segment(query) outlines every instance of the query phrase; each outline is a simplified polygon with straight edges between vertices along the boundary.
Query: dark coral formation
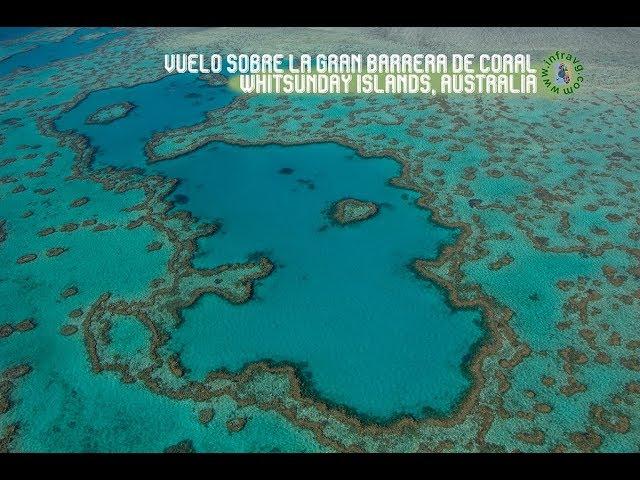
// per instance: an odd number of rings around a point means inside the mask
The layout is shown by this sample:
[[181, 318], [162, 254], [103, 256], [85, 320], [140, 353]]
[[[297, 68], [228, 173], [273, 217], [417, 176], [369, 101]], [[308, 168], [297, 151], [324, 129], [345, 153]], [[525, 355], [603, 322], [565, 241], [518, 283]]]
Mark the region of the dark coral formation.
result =
[[129, 102], [125, 102], [104, 106], [88, 116], [84, 123], [91, 124], [99, 124], [103, 125], [111, 123], [126, 116], [135, 108], [135, 105]]
[[[0, 376], [0, 420], [12, 409], [12, 396], [13, 392], [16, 387], [16, 382], [23, 377], [31, 372], [31, 367], [26, 364], [21, 364], [7, 368]], [[20, 425], [19, 422], [13, 422], [5, 425], [2, 431], [0, 429], [0, 453], [7, 453], [12, 451], [12, 444], [19, 432]]]
[[373, 202], [360, 200], [352, 198], [346, 198], [335, 202], [331, 209], [331, 218], [341, 225], [343, 225], [363, 221], [372, 217], [378, 213], [379, 209], [378, 205]]
[[176, 444], [168, 447], [164, 450], [164, 453], [173, 453], [171, 454], [180, 453], [195, 453], [196, 451], [193, 444], [192, 440], [182, 440]]
[[15, 333], [19, 333], [20, 332], [24, 333], [34, 329], [37, 325], [34, 319], [30, 318], [27, 318], [13, 325], [9, 323], [4, 324], [0, 325], [0, 339], [8, 337]]
[[236, 433], [244, 429], [247, 423], [248, 419], [245, 417], [238, 417], [229, 419], [226, 423], [227, 430], [231, 433]]

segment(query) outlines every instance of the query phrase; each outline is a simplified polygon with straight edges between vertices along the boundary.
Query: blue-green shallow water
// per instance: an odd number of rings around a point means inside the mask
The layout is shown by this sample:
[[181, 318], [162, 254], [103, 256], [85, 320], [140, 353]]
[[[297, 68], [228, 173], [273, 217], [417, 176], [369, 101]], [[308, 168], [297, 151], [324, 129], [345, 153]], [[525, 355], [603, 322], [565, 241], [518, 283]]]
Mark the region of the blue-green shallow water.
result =
[[[251, 418], [245, 429], [232, 435], [227, 432], [225, 420], [237, 414], [234, 404], [227, 401], [216, 403], [216, 420], [205, 427], [197, 421], [197, 412], [191, 404], [151, 393], [141, 385], [124, 385], [115, 375], [97, 375], [91, 371], [83, 343], [76, 339], [60, 336], [55, 325], [43, 323], [31, 335], [15, 336], [11, 342], [0, 342], [0, 365], [5, 369], [4, 358], [32, 362], [36, 359], [37, 368], [21, 380], [19, 399], [7, 415], [7, 421], [19, 421], [21, 432], [14, 447], [18, 451], [54, 452], [161, 452], [168, 446], [186, 439], [192, 440], [196, 451], [252, 452], [277, 451], [302, 452], [324, 450], [315, 441], [311, 433], [298, 430], [278, 414], [260, 412], [250, 409], [243, 413]], [[37, 341], [33, 335], [41, 336]]]
[[[215, 403], [215, 420], [206, 426], [197, 421], [197, 406], [154, 394], [140, 384], [123, 384], [116, 375], [92, 373], [85, 346], [78, 334], [67, 338], [60, 334], [60, 327], [70, 321], [68, 315], [75, 308], [87, 309], [103, 291], [110, 291], [122, 298], [134, 298], [144, 294], [150, 279], [163, 275], [166, 270], [167, 256], [162, 252], [150, 256], [144, 247], [158, 237], [148, 229], [138, 229], [134, 232], [123, 228], [102, 232], [98, 239], [95, 232], [80, 230], [70, 237], [64, 234], [41, 237], [33, 233], [44, 227], [89, 218], [126, 223], [133, 215], [122, 210], [122, 205], [133, 205], [142, 200], [142, 192], [135, 190], [116, 195], [94, 182], [65, 181], [72, 159], [69, 151], [61, 148], [62, 155], [48, 173], [56, 182], [55, 201], [31, 193], [32, 200], [0, 202], [1, 217], [9, 219], [9, 239], [30, 238], [26, 242], [2, 243], [0, 251], [0, 324], [11, 323], [30, 317], [35, 319], [38, 328], [0, 340], [0, 371], [20, 363], [32, 365], [33, 371], [18, 381], [11, 410], [2, 416], [2, 426], [19, 421], [20, 433], [11, 447], [17, 451], [72, 452], [150, 451], [156, 452], [185, 439], [192, 440], [196, 451], [322, 451], [311, 433], [300, 430], [275, 413], [263, 413], [251, 408], [242, 411], [250, 420], [241, 432], [229, 433], [225, 425], [226, 420], [239, 414], [236, 406], [227, 398]], [[134, 351], [141, 344], [135, 342], [148, 334], [139, 322], [128, 330], [115, 328], [114, 340], [128, 339]], [[33, 133], [22, 134], [16, 141], [41, 145], [43, 149], [56, 150], [57, 140], [37, 135]], [[23, 265], [16, 264], [16, 257], [30, 251], [39, 252], [42, 260]], [[46, 258], [42, 252], [55, 245], [69, 247], [64, 257]], [[67, 207], [72, 200], [84, 195], [92, 200], [79, 211]], [[73, 285], [79, 287], [79, 293], [67, 299], [61, 297], [61, 290]], [[17, 220], [26, 208], [32, 208], [35, 214], [21, 222]], [[16, 113], [8, 111], [2, 114], [2, 120]]]
[[[198, 377], [217, 367], [239, 370], [247, 363], [264, 359], [300, 365], [314, 390], [323, 398], [383, 421], [404, 413], [422, 417], [425, 408], [447, 414], [470, 385], [461, 365], [482, 334], [477, 311], [452, 311], [439, 288], [417, 277], [408, 267], [414, 257], [434, 258], [442, 244], [454, 242], [456, 232], [434, 225], [426, 211], [414, 206], [417, 194], [389, 186], [387, 180], [399, 174], [399, 166], [390, 159], [362, 159], [349, 149], [336, 144], [316, 144], [293, 147], [269, 146], [234, 146], [215, 143], [183, 157], [145, 168], [182, 180], [174, 196], [179, 206], [206, 220], [221, 220], [223, 227], [219, 233], [202, 241], [195, 262], [200, 268], [245, 261], [255, 252], [264, 252], [278, 266], [271, 276], [256, 286], [256, 299], [237, 307], [215, 296], [206, 296], [184, 313], [185, 322], [173, 337], [171, 347], [181, 353], [182, 362]], [[225, 88], [213, 88], [189, 76], [176, 76], [152, 84], [96, 92], [57, 122], [59, 129], [76, 128], [98, 148], [97, 163], [124, 166], [144, 166], [143, 145], [154, 131], [199, 121], [205, 111], [227, 104], [234, 96]], [[350, 196], [379, 203], [380, 214], [362, 223], [341, 227], [333, 224], [326, 214], [332, 202]], [[127, 100], [138, 106], [126, 117], [107, 125], [83, 125], [84, 119], [99, 107]], [[279, 172], [283, 168], [293, 169], [291, 175]]]
[[40, 27], [2, 27], [0, 30], [0, 41], [12, 40], [18, 38], [22, 37], [37, 30]]
[[[87, 54], [110, 40], [126, 34], [125, 32], [119, 31], [115, 31], [111, 28], [101, 27], [99, 28], [80, 28], [71, 35], [58, 42], [52, 42], [44, 43], [38, 46], [33, 50], [15, 54], [0, 62], [0, 75], [5, 75], [10, 73], [19, 68], [35, 68], [66, 58]], [[102, 37], [87, 39], [82, 39], [82, 37], [91, 33], [105, 33]], [[16, 32], [9, 31], [2, 35], [11, 35]], [[27, 31], [20, 34], [30, 33]]]
[[[163, 167], [167, 174], [186, 178], [176, 194], [190, 197], [186, 207], [205, 218], [219, 217], [222, 221], [222, 233], [202, 241], [196, 263], [199, 267], [244, 260], [252, 251], [265, 251], [278, 267], [257, 289], [257, 298], [243, 306], [234, 306], [217, 297], [207, 296], [184, 313], [185, 322], [174, 337], [175, 348], [181, 352], [184, 363], [201, 376], [211, 367], [241, 368], [245, 363], [266, 358], [303, 364], [314, 388], [326, 399], [352, 408], [364, 415], [386, 420], [401, 412], [420, 416], [425, 406], [447, 413], [468, 385], [461, 369], [461, 361], [481, 334], [477, 312], [454, 312], [446, 305], [443, 293], [428, 282], [417, 278], [407, 265], [417, 256], [435, 257], [440, 244], [453, 241], [454, 233], [431, 224], [428, 213], [413, 205], [416, 196], [386, 185], [385, 180], [398, 174], [398, 165], [390, 159], [361, 159], [348, 149], [334, 144], [293, 147], [233, 147], [216, 144]], [[325, 213], [332, 201], [348, 196], [371, 200], [383, 206], [380, 213], [371, 220], [345, 227], [331, 225]], [[294, 168], [293, 175], [281, 175], [280, 168]], [[313, 190], [298, 181], [312, 182]]]

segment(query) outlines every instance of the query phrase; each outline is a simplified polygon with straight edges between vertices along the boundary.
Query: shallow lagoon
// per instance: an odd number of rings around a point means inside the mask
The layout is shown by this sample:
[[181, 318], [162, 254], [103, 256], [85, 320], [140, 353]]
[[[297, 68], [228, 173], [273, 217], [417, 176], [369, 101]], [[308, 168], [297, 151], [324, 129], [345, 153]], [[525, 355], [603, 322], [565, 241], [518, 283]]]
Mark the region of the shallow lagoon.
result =
[[[195, 261], [197, 267], [211, 267], [224, 263], [243, 262], [257, 253], [264, 253], [278, 266], [272, 275], [257, 285], [254, 299], [240, 307], [209, 294], [183, 313], [185, 321], [170, 342], [194, 377], [203, 377], [210, 369], [225, 368], [236, 371], [248, 363], [264, 359], [297, 364], [309, 381], [308, 386], [325, 399], [383, 422], [403, 413], [421, 417], [427, 409], [447, 414], [470, 386], [462, 364], [482, 335], [479, 311], [452, 311], [441, 289], [415, 275], [409, 266], [414, 257], [434, 258], [442, 244], [454, 242], [456, 232], [436, 226], [427, 212], [415, 206], [417, 194], [390, 186], [386, 181], [399, 174], [399, 165], [390, 159], [363, 159], [347, 148], [336, 144], [315, 144], [292, 147], [212, 144], [174, 160], [146, 166], [142, 148], [153, 132], [199, 122], [207, 110], [226, 105], [234, 96], [226, 87], [211, 87], [194, 76], [179, 76], [127, 89], [121, 88], [96, 92], [58, 121], [59, 128], [78, 128], [98, 148], [96, 163], [139, 167], [182, 180], [174, 195], [177, 207], [187, 209], [206, 221], [220, 221], [222, 230], [201, 242]], [[376, 202], [382, 209], [377, 216], [359, 224], [344, 226], [334, 224], [328, 214], [332, 203], [348, 196]], [[84, 125], [84, 119], [99, 108], [127, 100], [137, 106], [125, 117], [107, 125]]]
[[[165, 165], [168, 175], [190, 174], [176, 193], [190, 197], [185, 207], [204, 217], [220, 217], [223, 226], [221, 233], [203, 241], [196, 263], [199, 267], [243, 260], [254, 251], [265, 252], [277, 265], [276, 271], [256, 288], [257, 298], [243, 306], [233, 306], [217, 297], [208, 296], [184, 313], [185, 322], [177, 332], [172, 343], [182, 354], [183, 362], [201, 377], [212, 367], [242, 368], [243, 364], [266, 358], [297, 363], [311, 379], [312, 386], [322, 397], [378, 419], [388, 419], [401, 412], [420, 416], [425, 406], [447, 413], [468, 385], [460, 363], [481, 334], [477, 312], [454, 312], [446, 305], [444, 294], [430, 282], [417, 278], [408, 266], [414, 257], [435, 257], [440, 244], [453, 241], [454, 233], [432, 224], [428, 213], [413, 204], [417, 194], [409, 194], [384, 183], [399, 172], [397, 164], [389, 159], [362, 159], [348, 149], [334, 144], [309, 145], [297, 147], [233, 147], [217, 144]], [[379, 215], [358, 224], [338, 227], [327, 217], [331, 202], [347, 196], [371, 200], [382, 206]], [[279, 174], [282, 168], [293, 168], [291, 175]]]

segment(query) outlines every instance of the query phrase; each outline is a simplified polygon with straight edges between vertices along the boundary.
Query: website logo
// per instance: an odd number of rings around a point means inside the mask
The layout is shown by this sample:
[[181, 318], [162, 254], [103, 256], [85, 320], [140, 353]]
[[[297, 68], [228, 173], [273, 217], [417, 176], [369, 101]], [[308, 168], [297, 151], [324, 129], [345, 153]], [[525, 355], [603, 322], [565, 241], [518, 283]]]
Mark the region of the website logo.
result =
[[557, 95], [569, 95], [575, 93], [581, 86], [584, 80], [584, 68], [580, 60], [574, 55], [561, 51], [557, 51], [543, 60], [543, 65], [541, 69], [541, 79], [543, 84], [548, 91]]

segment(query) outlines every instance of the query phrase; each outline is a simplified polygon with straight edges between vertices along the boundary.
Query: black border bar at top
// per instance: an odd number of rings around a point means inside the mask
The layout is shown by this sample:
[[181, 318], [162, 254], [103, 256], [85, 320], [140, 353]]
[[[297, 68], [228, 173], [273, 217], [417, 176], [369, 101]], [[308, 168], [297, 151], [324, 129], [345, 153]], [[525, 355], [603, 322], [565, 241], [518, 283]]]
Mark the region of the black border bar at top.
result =
[[197, 27], [232, 26], [278, 27], [285, 26], [371, 26], [511, 27], [525, 26], [544, 27], [579, 26], [586, 27], [640, 26], [640, 15], [631, 13], [629, 8], [608, 0], [606, 9], [575, 0], [571, 2], [529, 2], [525, 0], [468, 2], [457, 0], [436, 0], [357, 3], [331, 0], [302, 0], [294, 1], [237, 3], [231, 2], [142, 2], [113, 0], [99, 4], [66, 6], [58, 2], [49, 2], [26, 9], [5, 9], [0, 17], [0, 26], [174, 26]]

